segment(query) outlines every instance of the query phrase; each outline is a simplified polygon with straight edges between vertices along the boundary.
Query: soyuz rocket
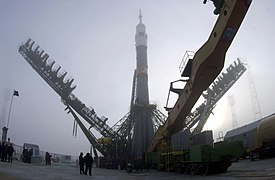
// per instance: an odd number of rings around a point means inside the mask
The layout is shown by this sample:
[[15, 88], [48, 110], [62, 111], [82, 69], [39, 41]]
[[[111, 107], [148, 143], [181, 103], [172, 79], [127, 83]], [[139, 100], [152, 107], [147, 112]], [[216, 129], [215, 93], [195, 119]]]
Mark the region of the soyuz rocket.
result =
[[142, 21], [142, 16], [140, 10], [139, 19], [139, 23], [136, 27], [135, 43], [136, 49], [136, 91], [135, 114], [136, 118], [133, 137], [132, 148], [132, 157], [140, 157], [142, 153], [146, 152], [149, 144], [154, 134], [153, 125], [151, 115], [152, 110], [149, 105], [148, 79], [148, 75], [147, 52], [147, 39], [146, 28]]
[[149, 101], [148, 84], [148, 73], [147, 54], [147, 39], [146, 28], [144, 24], [142, 22], [142, 18], [141, 11], [139, 17], [140, 22], [139, 23], [136, 27], [136, 32], [135, 39], [136, 45], [135, 43], [136, 49], [136, 65], [137, 85], [137, 94], [136, 92], [137, 98], [137, 102], [138, 104], [149, 105]]

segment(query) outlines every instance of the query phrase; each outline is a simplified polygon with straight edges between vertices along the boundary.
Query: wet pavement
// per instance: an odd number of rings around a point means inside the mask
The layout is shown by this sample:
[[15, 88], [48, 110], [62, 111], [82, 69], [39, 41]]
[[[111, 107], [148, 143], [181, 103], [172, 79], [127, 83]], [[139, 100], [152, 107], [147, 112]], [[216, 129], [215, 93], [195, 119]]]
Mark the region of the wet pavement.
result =
[[239, 161], [239, 163], [235, 163], [230, 167], [226, 173], [206, 176], [196, 175], [186, 175], [177, 173], [167, 172], [161, 172], [153, 170], [144, 170], [143, 173], [127, 173], [123, 170], [117, 170], [103, 169], [94, 167], [92, 176], [80, 175], [78, 166], [71, 164], [52, 164], [52, 166], [47, 166], [43, 164], [27, 164], [16, 161], [12, 163], [6, 163], [0, 161], [0, 180], [17, 180], [26, 179], [30, 180], [43, 179], [57, 179], [66, 180], [85, 179], [108, 180], [125, 180], [129, 179], [134, 180], [142, 179], [151, 180], [167, 180], [190, 179], [202, 179], [225, 180], [232, 180], [239, 179], [243, 180], [258, 179], [275, 179], [275, 158], [270, 159], [256, 161], [244, 160]]

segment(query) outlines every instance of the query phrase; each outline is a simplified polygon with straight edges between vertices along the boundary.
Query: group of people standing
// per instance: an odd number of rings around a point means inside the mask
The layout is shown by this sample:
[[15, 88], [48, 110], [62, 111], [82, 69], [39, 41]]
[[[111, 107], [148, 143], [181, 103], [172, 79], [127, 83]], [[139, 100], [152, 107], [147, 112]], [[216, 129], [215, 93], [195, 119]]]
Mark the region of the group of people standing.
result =
[[14, 149], [12, 143], [8, 142], [10, 141], [6, 142], [2, 141], [4, 142], [0, 142], [0, 155], [1, 161], [5, 162], [9, 162], [12, 163], [13, 158], [13, 154], [15, 150]]
[[31, 163], [31, 158], [33, 154], [33, 150], [31, 147], [30, 149], [24, 148], [22, 154], [22, 162], [25, 163]]
[[92, 175], [92, 169], [93, 159], [91, 155], [89, 154], [91, 153], [87, 153], [84, 158], [83, 156], [83, 152], [81, 152], [79, 156], [79, 162], [80, 170], [80, 174], [85, 174], [86, 176], [88, 171], [90, 176]]

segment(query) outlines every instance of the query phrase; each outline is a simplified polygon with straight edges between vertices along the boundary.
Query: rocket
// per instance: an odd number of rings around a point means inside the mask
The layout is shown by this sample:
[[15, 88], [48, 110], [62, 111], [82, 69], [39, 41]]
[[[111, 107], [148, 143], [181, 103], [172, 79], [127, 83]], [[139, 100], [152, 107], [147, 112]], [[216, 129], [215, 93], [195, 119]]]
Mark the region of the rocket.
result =
[[136, 71], [135, 69], [136, 77], [136, 99], [134, 111], [135, 123], [133, 138], [132, 147], [132, 157], [136, 158], [141, 156], [147, 149], [152, 138], [154, 134], [153, 124], [151, 115], [152, 113], [152, 109], [149, 104], [148, 81], [148, 75], [147, 52], [147, 39], [146, 28], [142, 21], [142, 16], [140, 10], [139, 18], [139, 22], [136, 27], [135, 41], [136, 51]]
[[136, 51], [136, 65], [137, 85], [137, 92], [136, 94], [137, 104], [148, 105], [149, 105], [149, 101], [148, 84], [148, 73], [147, 54], [147, 40], [146, 27], [142, 22], [142, 17], [141, 12], [140, 10], [139, 19], [139, 24], [137, 24], [136, 29], [135, 41]]

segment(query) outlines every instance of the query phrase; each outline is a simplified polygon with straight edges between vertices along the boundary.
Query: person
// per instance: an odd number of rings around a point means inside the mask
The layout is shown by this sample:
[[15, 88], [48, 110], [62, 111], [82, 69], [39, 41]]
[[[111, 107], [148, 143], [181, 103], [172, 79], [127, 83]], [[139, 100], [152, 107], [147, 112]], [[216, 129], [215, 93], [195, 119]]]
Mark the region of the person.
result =
[[142, 173], [142, 168], [143, 170], [142, 166], [143, 162], [141, 157], [138, 159], [137, 165], [138, 165], [137, 170], [138, 174], [140, 169], [140, 173]]
[[7, 162], [7, 148], [8, 150], [7, 142], [6, 144], [3, 140], [2, 145], [2, 154], [1, 161], [6, 162]]
[[92, 155], [91, 157], [89, 153], [88, 152], [84, 158], [85, 168], [85, 175], [87, 175], [87, 171], [89, 171], [89, 175], [91, 176], [92, 175], [91, 171], [92, 173], [92, 166], [93, 160]]
[[31, 165], [31, 158], [33, 154], [33, 149], [32, 148], [28, 150], [27, 155], [27, 163], [30, 163]]
[[1, 161], [4, 161], [4, 151], [5, 145], [4, 140], [2, 143], [1, 141], [0, 148], [0, 157]]
[[79, 156], [79, 162], [80, 170], [80, 174], [85, 174], [84, 169], [84, 161], [83, 152], [81, 152]]
[[48, 165], [52, 166], [51, 165], [51, 161], [52, 159], [51, 158], [52, 156], [49, 152], [48, 155]]
[[47, 166], [48, 164], [48, 152], [46, 152], [45, 155], [45, 162]]
[[46, 165], [49, 165], [49, 154], [50, 153], [46, 152], [45, 157]]
[[12, 163], [13, 156], [14, 150], [13, 145], [12, 147], [12, 143], [11, 142], [7, 148], [8, 162]]
[[46, 158], [45, 156], [46, 164], [47, 165], [51, 165], [51, 156], [47, 151], [46, 153]]
[[0, 160], [2, 156], [2, 142], [0, 140]]
[[27, 163], [27, 153], [28, 151], [25, 147], [22, 153], [22, 161], [23, 163]]

